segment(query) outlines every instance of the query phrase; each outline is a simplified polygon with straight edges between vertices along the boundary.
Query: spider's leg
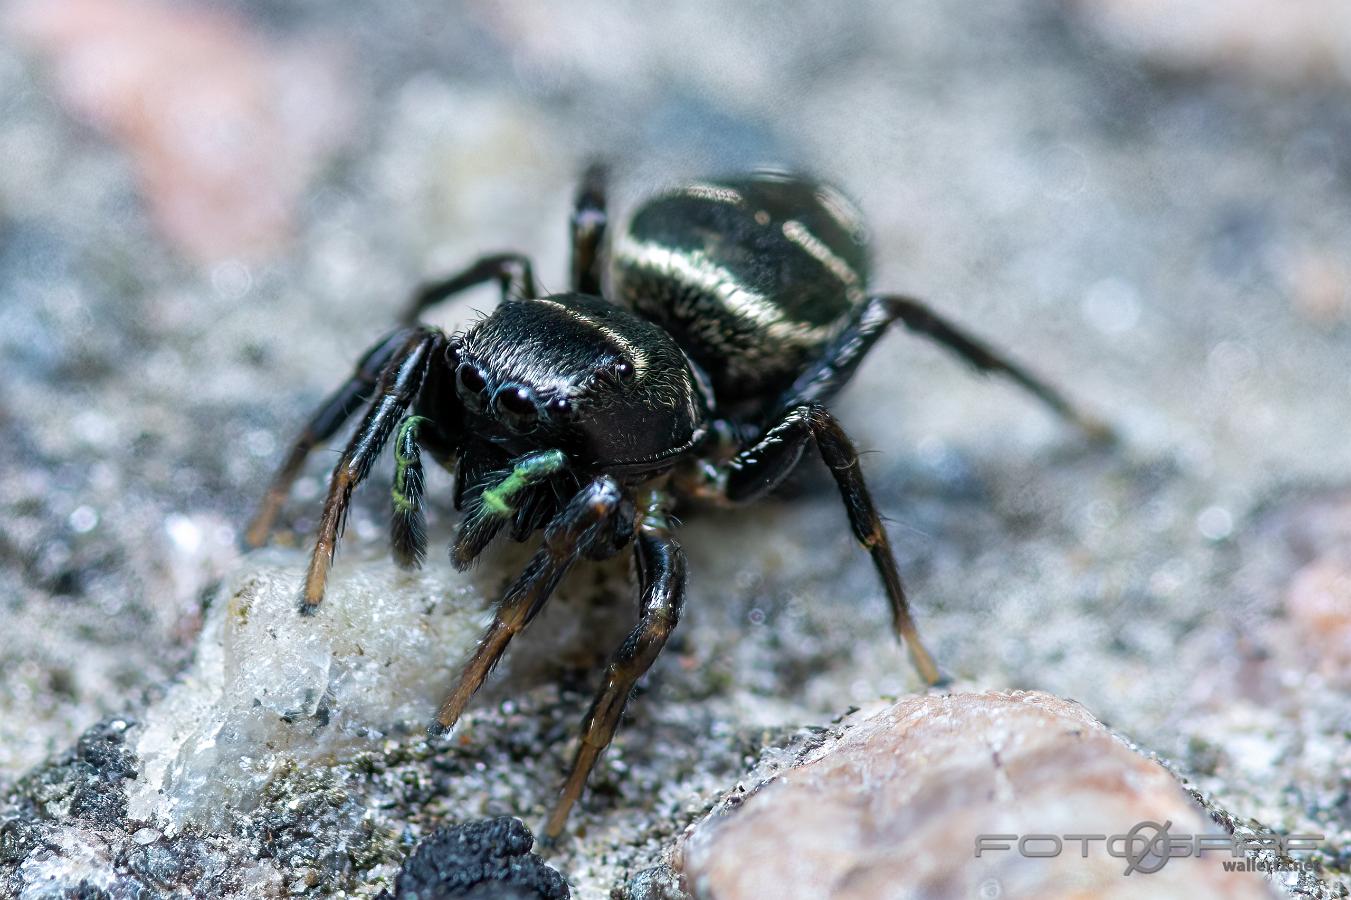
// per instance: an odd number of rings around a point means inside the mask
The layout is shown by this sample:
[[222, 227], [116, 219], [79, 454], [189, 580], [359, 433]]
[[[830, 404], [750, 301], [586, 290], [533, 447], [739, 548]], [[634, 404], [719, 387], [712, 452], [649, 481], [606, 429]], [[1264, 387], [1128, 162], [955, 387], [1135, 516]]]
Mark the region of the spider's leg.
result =
[[377, 393], [362, 424], [353, 436], [332, 473], [319, 525], [318, 534], [307, 572], [301, 607], [303, 613], [313, 612], [322, 601], [328, 573], [346, 517], [352, 492], [367, 475], [371, 466], [393, 431], [419, 393], [430, 361], [444, 343], [444, 336], [438, 329], [422, 328], [413, 332], [385, 366], [378, 383]]
[[683, 551], [671, 534], [671, 525], [660, 498], [648, 507], [639, 528], [634, 551], [638, 567], [641, 595], [641, 620], [612, 656], [605, 671], [603, 683], [584, 721], [581, 739], [571, 771], [544, 829], [544, 841], [552, 841], [558, 837], [597, 760], [612, 741], [630, 694], [637, 680], [650, 668], [677, 624], [685, 598], [686, 565]]
[[501, 287], [503, 303], [513, 298], [533, 299], [537, 296], [531, 261], [522, 254], [509, 252], [483, 256], [459, 272], [444, 279], [429, 282], [417, 287], [401, 319], [407, 326], [416, 324], [422, 312], [460, 292], [490, 281], [498, 281]]
[[625, 514], [632, 512], [632, 505], [617, 482], [611, 476], [598, 476], [581, 489], [545, 530], [543, 544], [497, 606], [493, 621], [485, 632], [455, 687], [441, 707], [429, 731], [433, 734], [444, 734], [455, 724], [470, 700], [504, 653], [508, 644], [540, 611], [557, 585], [573, 564], [594, 548], [619, 543], [626, 533], [631, 538], [632, 516], [625, 522]]
[[1073, 423], [1095, 441], [1113, 440], [1113, 430], [1105, 423], [1078, 410], [1055, 388], [942, 317], [919, 300], [898, 295], [884, 295], [869, 298], [847, 330], [835, 340], [817, 364], [800, 376], [781, 398], [779, 408], [785, 410], [804, 403], [825, 401], [852, 376], [863, 358], [890, 325], [898, 321], [914, 332], [929, 338], [946, 347], [980, 372], [1002, 374], [1035, 396], [1061, 417]]
[[571, 287], [574, 292], [601, 296], [602, 243], [608, 220], [606, 194], [607, 170], [601, 163], [593, 163], [586, 169], [575, 196], [570, 222], [572, 252], [571, 257]]
[[560, 450], [547, 450], [528, 454], [513, 460], [511, 467], [496, 484], [483, 490], [474, 507], [464, 518], [452, 550], [452, 562], [460, 571], [466, 569], [517, 511], [522, 496], [527, 489], [546, 480], [567, 467], [567, 458]]
[[425, 558], [426, 544], [425, 518], [422, 507], [424, 481], [418, 437], [418, 427], [428, 421], [425, 417], [413, 415], [403, 419], [399, 426], [394, 445], [396, 468], [392, 489], [391, 543], [394, 556], [400, 566], [407, 569], [419, 568]]
[[813, 439], [838, 485], [854, 535], [869, 553], [882, 580], [892, 609], [894, 628], [907, 645], [918, 673], [928, 684], [938, 684], [941, 679], [938, 669], [921, 640], [913, 620], [889, 538], [875, 507], [864, 479], [855, 447], [830, 411], [816, 402], [793, 408], [751, 445], [727, 462], [724, 491], [728, 500], [739, 503], [757, 499], [781, 483], [798, 463], [808, 441]]
[[388, 335], [370, 349], [359, 362], [353, 375], [324, 401], [297, 438], [286, 458], [273, 477], [262, 504], [246, 531], [245, 540], [249, 547], [258, 547], [265, 543], [294, 482], [315, 445], [330, 438], [369, 397], [379, 378], [381, 371], [391, 358], [408, 340], [414, 331], [402, 329]]

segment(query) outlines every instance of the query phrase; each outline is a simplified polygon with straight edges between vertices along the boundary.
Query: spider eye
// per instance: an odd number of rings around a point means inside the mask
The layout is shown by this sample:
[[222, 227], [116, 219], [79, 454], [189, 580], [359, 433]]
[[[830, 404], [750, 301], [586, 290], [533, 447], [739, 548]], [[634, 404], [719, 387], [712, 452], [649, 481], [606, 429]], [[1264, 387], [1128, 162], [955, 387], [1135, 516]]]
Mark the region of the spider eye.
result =
[[481, 411], [486, 406], [486, 393], [487, 383], [481, 372], [470, 363], [461, 363], [456, 370], [457, 391], [461, 399], [466, 405], [475, 410]]
[[556, 420], [564, 420], [570, 417], [573, 411], [572, 404], [566, 399], [562, 397], [556, 397], [546, 403], [546, 409], [550, 417]]
[[636, 371], [633, 363], [626, 359], [622, 359], [614, 364], [613, 371], [618, 381], [624, 384], [630, 383], [634, 378]]
[[499, 418], [513, 430], [524, 431], [533, 428], [539, 418], [539, 410], [533, 393], [527, 388], [515, 385], [507, 385], [497, 391], [494, 398], [494, 403]]

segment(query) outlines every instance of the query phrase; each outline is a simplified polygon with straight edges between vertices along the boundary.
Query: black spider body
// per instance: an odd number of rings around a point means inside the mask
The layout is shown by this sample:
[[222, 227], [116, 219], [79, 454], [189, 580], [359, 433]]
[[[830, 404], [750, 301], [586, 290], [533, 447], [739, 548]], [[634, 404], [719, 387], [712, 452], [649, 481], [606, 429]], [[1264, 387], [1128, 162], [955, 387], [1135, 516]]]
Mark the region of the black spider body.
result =
[[[427, 382], [414, 405], [415, 415], [436, 427], [422, 443], [456, 462], [456, 509], [481, 510], [483, 493], [512, 474], [515, 461], [539, 451], [561, 451], [569, 463], [520, 491], [507, 524], [511, 538], [522, 542], [553, 519], [586, 479], [606, 475], [628, 487], [670, 469], [708, 436], [711, 398], [692, 372], [681, 349], [661, 327], [598, 298], [580, 294], [560, 294], [525, 302], [507, 302], [463, 333], [445, 338], [443, 363], [428, 366]], [[467, 565], [496, 531], [469, 531], [468, 543], [457, 550], [456, 561]], [[614, 541], [596, 544], [586, 554], [596, 559], [619, 551], [633, 535], [629, 528]], [[396, 552], [408, 547], [407, 562], [421, 561], [421, 551], [410, 542], [395, 538]], [[408, 517], [395, 516], [396, 529]], [[478, 515], [470, 523], [491, 523]]]
[[[802, 177], [768, 172], [690, 184], [642, 204], [606, 254], [604, 181], [592, 168], [579, 191], [572, 219], [572, 293], [537, 297], [529, 260], [515, 252], [485, 256], [463, 271], [418, 291], [401, 328], [377, 343], [313, 417], [280, 469], [248, 534], [249, 543], [262, 543], [309, 451], [364, 406], [365, 416], [332, 473], [300, 610], [317, 611], [354, 487], [366, 478], [383, 446], [394, 443], [392, 542], [396, 559], [412, 567], [425, 559], [422, 450], [456, 471], [455, 507], [464, 514], [451, 554], [458, 567], [470, 565], [498, 534], [525, 541], [540, 533], [539, 548], [497, 606], [495, 617], [436, 719], [435, 733], [451, 728], [515, 635], [529, 624], [574, 563], [632, 549], [640, 582], [639, 622], [612, 657], [587, 718], [574, 766], [544, 835], [558, 835], [594, 764], [612, 738], [634, 683], [653, 662], [679, 618], [685, 595], [685, 557], [674, 536], [673, 508], [694, 500], [737, 505], [759, 499], [783, 481], [813, 444], [837, 482], [853, 535], [871, 555], [891, 606], [894, 625], [927, 683], [939, 681], [938, 671], [915, 630], [886, 530], [870, 496], [855, 448], [826, 405], [878, 339], [894, 321], [941, 342], [976, 367], [1011, 377], [1062, 414], [1099, 432], [1101, 427], [1077, 416], [1059, 394], [909, 297], [866, 294], [867, 246], [862, 220], [854, 206], [830, 187]], [[421, 311], [471, 286], [492, 281], [503, 287], [502, 305], [463, 332], [448, 335], [418, 322]]]
[[[661, 470], [694, 447], [707, 432], [710, 399], [701, 391], [679, 346], [660, 326], [598, 298], [579, 294], [559, 294], [526, 303], [506, 303], [447, 345], [457, 376], [457, 398], [464, 410], [463, 432], [469, 441], [490, 443], [512, 455], [539, 449], [561, 449], [584, 470], [629, 475]], [[464, 386], [465, 375], [476, 380], [471, 387]]]

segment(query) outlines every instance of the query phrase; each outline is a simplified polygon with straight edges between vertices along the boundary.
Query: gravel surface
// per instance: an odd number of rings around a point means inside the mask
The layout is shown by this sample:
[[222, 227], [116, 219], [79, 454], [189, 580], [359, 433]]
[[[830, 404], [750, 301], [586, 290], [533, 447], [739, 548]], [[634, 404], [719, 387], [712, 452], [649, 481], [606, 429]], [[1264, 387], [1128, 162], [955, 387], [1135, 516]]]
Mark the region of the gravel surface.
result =
[[[676, 3], [658, 14], [599, 2], [433, 4], [223, 2], [160, 8], [121, 0], [10, 4], [0, 17], [0, 508], [0, 795], [0, 890], [36, 885], [55, 869], [110, 872], [105, 888], [237, 892], [391, 889], [407, 849], [438, 826], [508, 814], [537, 826], [550, 803], [597, 674], [580, 654], [541, 659], [533, 683], [479, 704], [453, 744], [429, 746], [414, 729], [273, 778], [257, 806], [222, 811], [228, 823], [173, 834], [124, 807], [146, 715], [200, 665], [220, 591], [276, 559], [239, 556], [238, 536], [293, 430], [391, 320], [413, 283], [491, 249], [527, 249], [545, 288], [562, 286], [571, 180], [593, 153], [614, 160], [617, 210], [675, 178], [777, 160], [823, 173], [857, 198], [873, 226], [876, 286], [914, 293], [1030, 364], [1122, 429], [1123, 447], [1095, 450], [1007, 384], [975, 378], [939, 350], [900, 333], [888, 337], [838, 402], [890, 525], [927, 642], [960, 689], [1035, 689], [1079, 701], [1095, 717], [1167, 761], [1225, 822], [1326, 834], [1327, 896], [1351, 885], [1351, 701], [1345, 644], [1318, 637], [1345, 625], [1351, 558], [1351, 269], [1344, 254], [1351, 215], [1348, 66], [1332, 40], [1317, 44], [1342, 67], [1226, 66], [1216, 54], [1159, 55], [1103, 3], [853, 5]], [[602, 897], [660, 863], [676, 837], [769, 748], [860, 705], [917, 691], [868, 560], [851, 542], [834, 488], [818, 472], [753, 510], [689, 515], [681, 534], [691, 570], [688, 612], [572, 818], [575, 835], [548, 857], [580, 898]], [[338, 568], [380, 558], [387, 512], [384, 473], [361, 495]], [[287, 508], [295, 551], [315, 522], [325, 460], [315, 460]], [[439, 321], [459, 324], [496, 301], [488, 290], [447, 309]], [[446, 557], [433, 553], [425, 582], [453, 584]], [[432, 518], [453, 523], [446, 499]]]

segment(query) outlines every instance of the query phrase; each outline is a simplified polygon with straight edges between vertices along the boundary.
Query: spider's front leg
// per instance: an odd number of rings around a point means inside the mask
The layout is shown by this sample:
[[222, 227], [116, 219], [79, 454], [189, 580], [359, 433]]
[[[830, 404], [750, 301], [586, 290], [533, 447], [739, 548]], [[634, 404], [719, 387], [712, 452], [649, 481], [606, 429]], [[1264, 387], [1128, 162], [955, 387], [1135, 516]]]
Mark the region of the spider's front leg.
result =
[[361, 357], [352, 376], [324, 400], [293, 444], [285, 460], [274, 476], [259, 510], [246, 531], [245, 542], [250, 547], [258, 547], [266, 542], [276, 518], [309, 454], [317, 444], [328, 439], [366, 402], [388, 363], [408, 342], [415, 333], [414, 329], [401, 329], [384, 337]]
[[683, 551], [672, 535], [672, 526], [667, 513], [669, 499], [663, 492], [653, 491], [639, 526], [634, 551], [640, 582], [640, 621], [611, 657], [605, 671], [603, 683], [584, 721], [581, 738], [571, 771], [544, 829], [544, 840], [551, 843], [561, 833], [571, 809], [579, 797], [596, 762], [612, 741], [628, 699], [637, 680], [651, 667], [677, 624], [685, 600], [686, 565]]
[[377, 393], [362, 424], [353, 436], [332, 473], [319, 525], [318, 534], [307, 572], [300, 610], [306, 614], [314, 612], [322, 601], [328, 574], [349, 507], [352, 492], [368, 474], [372, 464], [420, 391], [430, 362], [444, 345], [444, 335], [437, 329], [419, 328], [411, 333], [385, 366], [378, 382]]
[[433, 734], [443, 734], [450, 730], [504, 653], [511, 639], [526, 627], [541, 610], [560, 581], [575, 562], [594, 551], [618, 549], [631, 540], [635, 512], [632, 500], [611, 476], [598, 476], [583, 487], [544, 531], [543, 544], [497, 606], [493, 620], [481, 639], [456, 686], [441, 707], [435, 721], [428, 729]]
[[749, 502], [762, 497], [783, 481], [797, 465], [808, 442], [813, 440], [838, 485], [855, 538], [867, 549], [880, 576], [890, 602], [895, 630], [907, 645], [917, 670], [926, 683], [933, 685], [942, 681], [938, 668], [918, 635], [889, 538], [866, 485], [855, 447], [831, 412], [818, 403], [806, 403], [790, 410], [756, 442], [733, 457], [724, 468], [724, 494], [733, 503]]

